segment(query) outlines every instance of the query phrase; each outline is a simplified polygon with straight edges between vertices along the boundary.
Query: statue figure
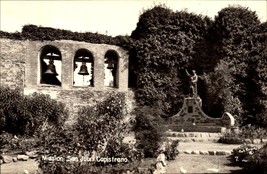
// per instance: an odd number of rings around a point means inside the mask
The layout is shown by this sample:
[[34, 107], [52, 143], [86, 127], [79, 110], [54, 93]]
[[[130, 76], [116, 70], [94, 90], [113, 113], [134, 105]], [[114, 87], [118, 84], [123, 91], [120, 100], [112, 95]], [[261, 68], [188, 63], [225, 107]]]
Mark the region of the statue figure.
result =
[[189, 74], [187, 70], [186, 71], [187, 74], [190, 78], [190, 88], [192, 92], [193, 97], [197, 97], [197, 86], [198, 76], [195, 71], [196, 70], [192, 70], [193, 74], [194, 75]]

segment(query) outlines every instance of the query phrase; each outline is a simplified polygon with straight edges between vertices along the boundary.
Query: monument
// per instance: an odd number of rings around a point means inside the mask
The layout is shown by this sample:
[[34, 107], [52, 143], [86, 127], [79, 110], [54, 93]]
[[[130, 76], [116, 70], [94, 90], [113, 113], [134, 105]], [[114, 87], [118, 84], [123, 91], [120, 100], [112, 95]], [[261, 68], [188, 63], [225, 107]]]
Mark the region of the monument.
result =
[[215, 130], [221, 130], [221, 128], [230, 128], [234, 126], [234, 117], [229, 113], [224, 113], [222, 117], [220, 118], [213, 118], [204, 113], [202, 109], [202, 101], [200, 97], [198, 95], [197, 89], [198, 75], [197, 75], [195, 70], [192, 70], [193, 74], [193, 75], [189, 74], [187, 70], [186, 69], [186, 73], [190, 78], [190, 92], [189, 97], [184, 98], [184, 101], [182, 107], [178, 113], [171, 117], [171, 122], [170, 127], [176, 129], [176, 131], [181, 131], [179, 130], [188, 131], [202, 131], [207, 132]]

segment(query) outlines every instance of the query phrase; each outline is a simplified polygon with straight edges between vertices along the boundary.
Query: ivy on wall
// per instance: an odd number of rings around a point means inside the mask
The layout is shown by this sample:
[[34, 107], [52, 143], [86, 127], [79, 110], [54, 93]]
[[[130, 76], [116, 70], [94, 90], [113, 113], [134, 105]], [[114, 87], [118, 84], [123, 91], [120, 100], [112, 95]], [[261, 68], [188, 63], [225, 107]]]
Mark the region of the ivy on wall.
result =
[[44, 27], [33, 25], [24, 25], [21, 32], [10, 33], [8, 32], [0, 31], [0, 38], [5, 38], [21, 40], [41, 40], [39, 41], [50, 40], [52, 41], [57, 40], [67, 40], [82, 41], [92, 43], [117, 45], [123, 47], [127, 47], [127, 43], [129, 42], [129, 37], [127, 36], [119, 36], [113, 37], [97, 33], [87, 32], [83, 33], [68, 31], [70, 30], [57, 29], [49, 27]]

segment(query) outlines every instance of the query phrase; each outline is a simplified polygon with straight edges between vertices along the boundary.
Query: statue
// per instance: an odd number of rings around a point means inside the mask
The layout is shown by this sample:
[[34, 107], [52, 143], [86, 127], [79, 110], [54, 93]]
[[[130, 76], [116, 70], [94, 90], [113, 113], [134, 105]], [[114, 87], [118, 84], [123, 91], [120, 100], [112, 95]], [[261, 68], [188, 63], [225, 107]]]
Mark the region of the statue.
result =
[[195, 71], [196, 70], [192, 70], [193, 74], [194, 75], [189, 74], [187, 70], [186, 69], [186, 74], [189, 76], [191, 81], [190, 82], [190, 88], [192, 92], [193, 97], [197, 97], [197, 86], [198, 76]]

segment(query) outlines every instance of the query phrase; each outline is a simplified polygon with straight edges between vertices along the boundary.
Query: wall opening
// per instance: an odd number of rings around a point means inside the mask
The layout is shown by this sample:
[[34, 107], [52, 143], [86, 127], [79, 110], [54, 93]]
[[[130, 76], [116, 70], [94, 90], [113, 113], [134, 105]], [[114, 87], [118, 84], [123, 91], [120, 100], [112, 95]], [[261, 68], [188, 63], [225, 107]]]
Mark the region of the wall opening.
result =
[[74, 57], [74, 61], [73, 66], [74, 64], [73, 71], [73, 85], [76, 86], [94, 86], [94, 59], [92, 53], [86, 49], [78, 49]]
[[61, 53], [57, 47], [51, 45], [47, 45], [42, 48], [40, 56], [40, 82], [41, 84], [45, 84], [61, 86], [61, 68], [62, 62], [61, 64], [62, 58]]
[[105, 64], [104, 69], [105, 78], [104, 76], [104, 85], [110, 87], [118, 87], [118, 61], [119, 57], [118, 53], [114, 50], [108, 50], [105, 55], [104, 60]]

